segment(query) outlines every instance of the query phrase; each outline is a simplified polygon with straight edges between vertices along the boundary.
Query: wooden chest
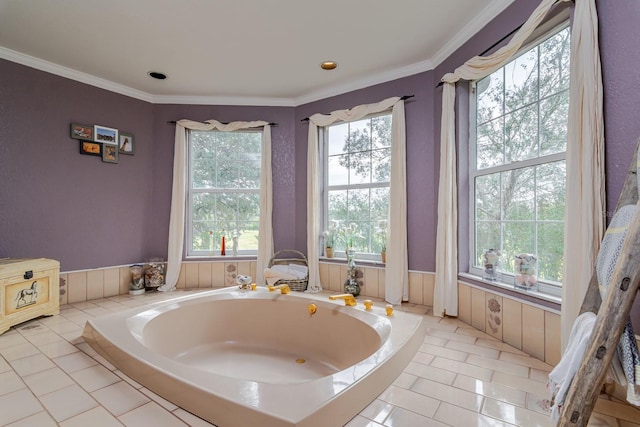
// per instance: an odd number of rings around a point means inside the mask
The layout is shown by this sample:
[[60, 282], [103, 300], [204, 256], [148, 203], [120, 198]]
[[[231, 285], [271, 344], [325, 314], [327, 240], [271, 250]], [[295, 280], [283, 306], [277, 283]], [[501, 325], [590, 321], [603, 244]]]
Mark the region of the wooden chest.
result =
[[12, 326], [43, 315], [54, 315], [59, 313], [59, 271], [60, 265], [58, 261], [43, 258], [31, 259], [8, 258], [0, 260], [0, 335]]

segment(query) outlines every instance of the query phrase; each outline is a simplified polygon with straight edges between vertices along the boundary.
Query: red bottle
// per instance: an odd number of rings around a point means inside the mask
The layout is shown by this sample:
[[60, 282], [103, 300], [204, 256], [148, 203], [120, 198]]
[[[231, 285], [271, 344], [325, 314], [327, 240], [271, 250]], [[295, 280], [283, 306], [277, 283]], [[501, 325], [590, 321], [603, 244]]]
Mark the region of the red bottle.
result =
[[221, 256], [225, 256], [225, 237], [223, 233], [221, 241]]

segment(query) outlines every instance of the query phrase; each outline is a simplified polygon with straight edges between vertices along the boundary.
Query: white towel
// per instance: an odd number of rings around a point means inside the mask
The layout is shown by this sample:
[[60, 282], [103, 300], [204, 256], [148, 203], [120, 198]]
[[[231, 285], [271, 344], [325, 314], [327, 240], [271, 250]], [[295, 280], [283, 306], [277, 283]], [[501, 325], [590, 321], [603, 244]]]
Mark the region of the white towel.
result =
[[581, 364], [584, 355], [587, 349], [587, 345], [595, 324], [596, 316], [593, 312], [585, 312], [576, 318], [571, 331], [567, 347], [558, 365], [553, 369], [549, 375], [549, 381], [546, 388], [550, 391], [551, 409], [551, 418], [554, 423], [558, 423], [560, 414], [567, 392], [576, 373]]
[[306, 278], [308, 270], [309, 269], [305, 266], [293, 264], [287, 265], [275, 265], [271, 267], [271, 269], [280, 273], [288, 275], [293, 277], [293, 278], [298, 280]]
[[297, 264], [290, 264], [288, 265], [290, 272], [290, 274], [296, 275], [299, 279], [303, 279], [307, 277], [308, 273], [308, 267], [303, 265]]
[[264, 268], [263, 275], [268, 285], [272, 286], [279, 280], [283, 279], [288, 280], [297, 280], [296, 276], [280, 271], [280, 269], [274, 268], [279, 266], [275, 266], [271, 268]]

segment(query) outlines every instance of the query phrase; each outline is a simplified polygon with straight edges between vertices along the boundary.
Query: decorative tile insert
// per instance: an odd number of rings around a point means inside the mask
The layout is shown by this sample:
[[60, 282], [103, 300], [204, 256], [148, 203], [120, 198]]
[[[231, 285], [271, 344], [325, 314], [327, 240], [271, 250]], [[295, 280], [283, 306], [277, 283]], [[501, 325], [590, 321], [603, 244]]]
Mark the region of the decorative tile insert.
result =
[[502, 341], [503, 320], [502, 322], [502, 297], [487, 293], [486, 296], [487, 300], [486, 321], [486, 328], [485, 332]]

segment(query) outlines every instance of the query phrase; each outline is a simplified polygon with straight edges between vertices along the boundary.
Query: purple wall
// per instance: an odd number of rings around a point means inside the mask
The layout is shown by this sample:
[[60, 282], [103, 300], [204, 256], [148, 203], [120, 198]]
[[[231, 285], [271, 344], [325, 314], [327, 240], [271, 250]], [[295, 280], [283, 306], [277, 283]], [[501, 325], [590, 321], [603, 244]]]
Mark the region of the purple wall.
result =
[[[619, 0], [615, 2], [600, 0], [597, 1], [600, 32], [599, 36], [603, 78], [605, 127], [607, 213], [613, 212], [623, 185], [636, 144], [640, 135], [640, 57], [638, 53], [640, 42], [640, 34], [637, 30], [637, 25], [640, 20], [640, 2], [633, 0]], [[635, 333], [640, 335], [640, 294], [638, 294], [631, 312]]]
[[[150, 104], [0, 59], [0, 239], [0, 257], [47, 257], [60, 260], [63, 271], [125, 264], [142, 260], [147, 252], [147, 220], [153, 213], [151, 204], [152, 176], [152, 108]], [[121, 156], [119, 164], [103, 163], [99, 157], [79, 155], [79, 141], [69, 137], [71, 122], [102, 125], [128, 131], [135, 135], [136, 156]]]

